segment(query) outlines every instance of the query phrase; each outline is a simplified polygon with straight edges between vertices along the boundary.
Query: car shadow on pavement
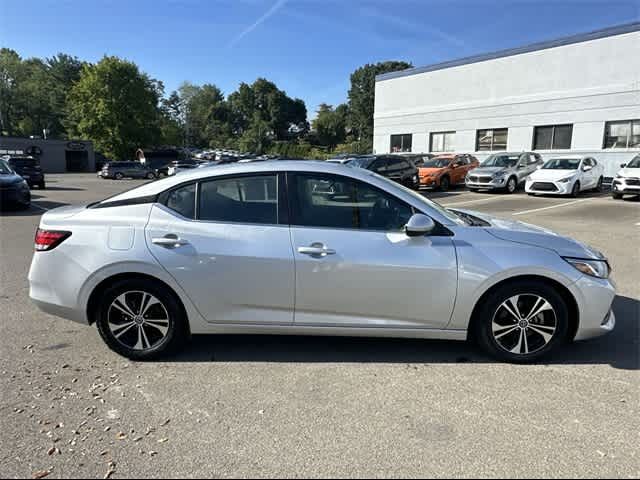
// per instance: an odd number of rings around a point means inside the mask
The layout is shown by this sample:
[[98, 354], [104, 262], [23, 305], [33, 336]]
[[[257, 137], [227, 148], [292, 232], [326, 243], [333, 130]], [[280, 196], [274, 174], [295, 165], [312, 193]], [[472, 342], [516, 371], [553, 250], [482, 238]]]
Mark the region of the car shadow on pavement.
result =
[[[483, 353], [472, 343], [413, 339], [313, 336], [249, 335], [203, 335], [194, 337], [189, 347], [184, 352], [165, 360], [170, 362], [251, 362], [314, 363], [392, 363], [405, 364], [454, 363], [497, 363]], [[609, 335], [588, 341], [572, 343], [540, 363], [548, 365], [567, 364], [608, 364], [615, 368], [629, 370], [638, 370], [640, 361], [640, 302], [635, 299], [619, 296], [614, 300], [614, 309], [617, 319], [616, 329]]]
[[[40, 216], [47, 210], [50, 210], [62, 206], [70, 205], [68, 203], [48, 201], [44, 200], [37, 200], [37, 204], [33, 203], [28, 209], [22, 209], [12, 208], [8, 206], [0, 206], [0, 216], [7, 217], [17, 217]], [[34, 195], [34, 198], [42, 198], [35, 195]]]

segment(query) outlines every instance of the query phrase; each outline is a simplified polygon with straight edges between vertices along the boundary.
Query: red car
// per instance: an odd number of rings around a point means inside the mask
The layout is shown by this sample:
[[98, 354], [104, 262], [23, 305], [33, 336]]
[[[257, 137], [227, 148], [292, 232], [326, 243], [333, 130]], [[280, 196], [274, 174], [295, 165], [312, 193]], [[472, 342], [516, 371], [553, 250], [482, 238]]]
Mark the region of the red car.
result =
[[469, 154], [444, 154], [425, 161], [419, 170], [420, 187], [438, 188], [445, 191], [449, 189], [452, 185], [464, 185], [466, 174], [480, 164], [477, 158]]

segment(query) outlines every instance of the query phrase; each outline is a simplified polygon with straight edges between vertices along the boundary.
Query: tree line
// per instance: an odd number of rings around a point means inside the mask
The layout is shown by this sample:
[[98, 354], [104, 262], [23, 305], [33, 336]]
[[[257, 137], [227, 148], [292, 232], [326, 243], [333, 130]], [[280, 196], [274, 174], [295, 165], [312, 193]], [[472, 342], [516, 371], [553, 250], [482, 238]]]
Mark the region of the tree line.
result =
[[303, 100], [290, 97], [274, 83], [261, 77], [250, 84], [242, 82], [234, 92], [226, 95], [214, 84], [195, 85], [186, 81], [176, 90], [166, 94], [163, 83], [141, 71], [135, 63], [113, 56], [106, 56], [94, 64], [63, 53], [44, 59], [34, 58], [24, 59], [14, 50], [3, 47], [0, 51], [0, 136], [41, 136], [46, 133], [47, 138], [70, 139], [75, 138], [92, 140], [96, 150], [113, 159], [130, 159], [137, 148], [144, 147], [176, 146], [224, 148], [260, 153], [272, 153], [294, 157], [319, 158], [337, 152], [367, 153], [372, 151], [375, 75], [410, 68], [410, 63], [393, 61], [365, 65], [352, 73], [347, 103], [334, 106], [321, 103], [311, 124], [307, 120], [307, 108]]

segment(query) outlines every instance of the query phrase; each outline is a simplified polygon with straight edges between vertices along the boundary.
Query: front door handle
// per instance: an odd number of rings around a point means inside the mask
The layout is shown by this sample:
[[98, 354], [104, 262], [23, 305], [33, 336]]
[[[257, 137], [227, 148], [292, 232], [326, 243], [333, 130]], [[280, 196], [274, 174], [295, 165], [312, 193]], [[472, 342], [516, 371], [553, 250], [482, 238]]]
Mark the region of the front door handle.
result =
[[332, 249], [326, 247], [323, 243], [316, 242], [307, 247], [298, 247], [298, 253], [308, 255], [317, 258], [322, 258], [328, 255], [332, 255], [336, 253], [336, 251]]
[[168, 248], [177, 248], [189, 244], [188, 241], [180, 238], [174, 234], [169, 234], [162, 237], [158, 237], [152, 238], [152, 243], [156, 245], [162, 246]]

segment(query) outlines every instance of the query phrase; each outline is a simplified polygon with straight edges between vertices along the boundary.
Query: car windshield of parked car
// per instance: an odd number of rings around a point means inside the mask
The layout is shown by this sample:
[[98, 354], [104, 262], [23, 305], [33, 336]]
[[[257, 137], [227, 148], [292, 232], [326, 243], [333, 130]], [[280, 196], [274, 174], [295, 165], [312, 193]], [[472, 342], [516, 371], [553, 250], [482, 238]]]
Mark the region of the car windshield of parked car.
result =
[[11, 174], [13, 173], [11, 169], [6, 162], [7, 161], [1, 160], [0, 161], [0, 174]]
[[443, 168], [448, 166], [450, 162], [450, 159], [442, 158], [435, 158], [424, 162], [423, 167], [426, 168]]
[[628, 163], [626, 168], [640, 168], [640, 156], [637, 156], [633, 158], [635, 159], [630, 160], [632, 161]]
[[542, 169], [572, 170], [578, 169], [582, 159], [577, 158], [575, 159], [552, 159], [548, 161], [543, 165]]
[[350, 166], [361, 168], [368, 168], [374, 158], [370, 157], [362, 157], [360, 158], [354, 158], [347, 161], [346, 164]]
[[24, 158], [13, 158], [11, 159], [10, 160], [10, 164], [14, 166], [19, 168], [22, 167], [30, 167], [37, 166], [38, 162], [34, 159]]
[[492, 155], [482, 162], [481, 167], [514, 167], [517, 163], [520, 157], [519, 155]]

